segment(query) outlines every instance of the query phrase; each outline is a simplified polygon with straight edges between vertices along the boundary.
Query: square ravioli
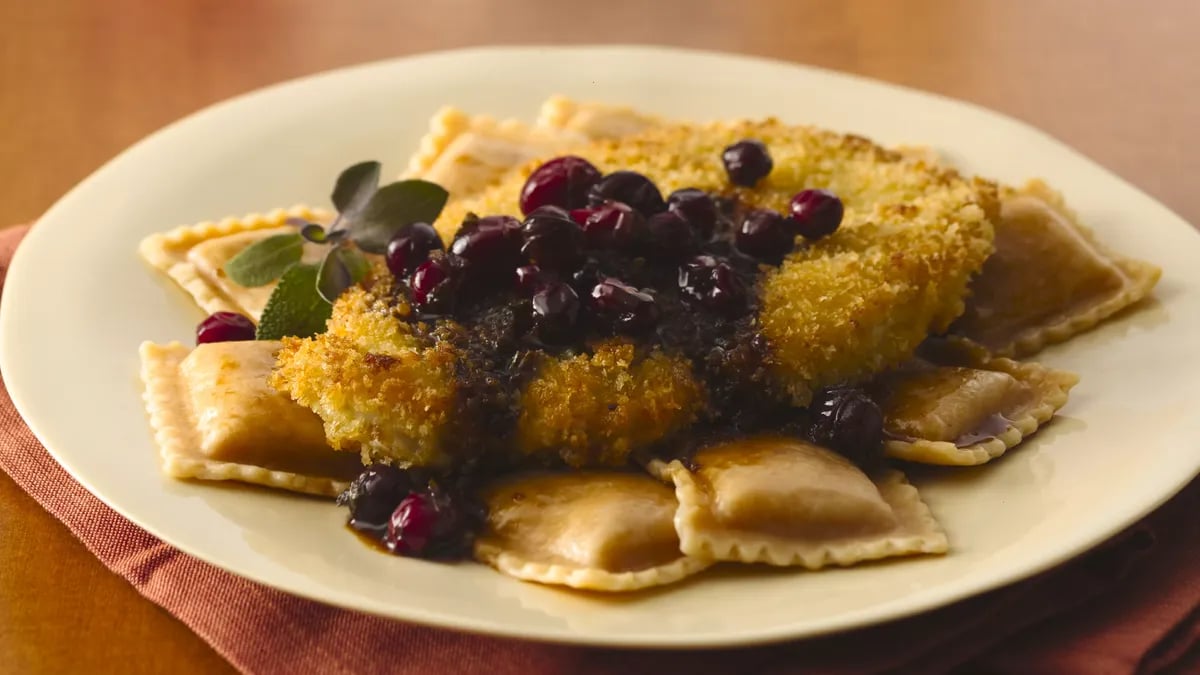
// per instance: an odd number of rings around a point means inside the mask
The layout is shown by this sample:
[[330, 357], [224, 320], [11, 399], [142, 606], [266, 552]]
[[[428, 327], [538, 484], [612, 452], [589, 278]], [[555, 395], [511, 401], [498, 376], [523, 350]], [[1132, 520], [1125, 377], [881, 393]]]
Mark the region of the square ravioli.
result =
[[679, 541], [672, 520], [678, 505], [670, 488], [648, 476], [610, 471], [563, 473], [535, 473], [506, 477], [488, 487], [483, 494], [488, 513], [485, 529], [476, 542], [476, 557], [506, 574], [526, 580], [592, 590], [627, 591], [675, 582], [707, 567], [710, 563], [685, 556], [680, 550]]
[[593, 140], [612, 140], [634, 135], [664, 122], [660, 117], [640, 112], [631, 107], [591, 102], [576, 101], [560, 95], [554, 95], [541, 105], [536, 127], [579, 134]]
[[[226, 262], [252, 243], [277, 234], [295, 232], [295, 228], [286, 224], [289, 218], [299, 218], [310, 222], [330, 223], [334, 215], [324, 210], [298, 206], [288, 209], [278, 209], [266, 214], [253, 214], [240, 218], [228, 218], [218, 222], [205, 222], [176, 228], [167, 232], [155, 234], [143, 239], [139, 246], [139, 254], [151, 266], [166, 274], [188, 293], [205, 312], [229, 311], [245, 315], [257, 322], [276, 284], [272, 282], [264, 286], [249, 288], [236, 284], [225, 275], [223, 267]], [[325, 250], [319, 245], [305, 243], [302, 261], [312, 263], [319, 262]]]
[[1147, 296], [1160, 279], [1161, 269], [1148, 263], [1122, 256], [1104, 247], [1065, 204], [1061, 195], [1040, 181], [1032, 181], [1020, 189], [1006, 188], [1002, 194], [1000, 218], [996, 225], [995, 250], [972, 285], [972, 293], [963, 316], [951, 327], [953, 332], [978, 342], [998, 356], [1022, 356], [1033, 354], [1049, 344], [1060, 342], [1088, 329]]
[[457, 108], [449, 106], [438, 111], [430, 121], [429, 130], [420, 142], [418, 151], [411, 157], [405, 176], [437, 182], [456, 198], [479, 191], [509, 170], [536, 159], [567, 153], [574, 147], [597, 139], [615, 139], [635, 134], [662, 122], [659, 118], [641, 113], [629, 107], [574, 101], [562, 96], [552, 96], [541, 105], [537, 122], [531, 126], [512, 119], [499, 121], [488, 115], [472, 116]]
[[698, 558], [818, 569], [832, 564], [845, 565], [893, 556], [923, 553], [945, 553], [949, 542], [914, 488], [898, 471], [888, 471], [874, 481], [837, 453], [799, 440], [785, 437], [760, 437], [723, 443], [700, 449], [689, 461], [651, 462], [651, 472], [674, 485], [679, 507], [674, 520], [683, 553]]
[[1023, 363], [991, 356], [980, 346], [955, 338], [947, 340], [929, 340], [921, 347], [920, 356], [897, 370], [878, 377], [870, 386], [884, 413], [885, 451], [889, 456], [919, 463], [946, 465], [978, 465], [997, 458], [1035, 432], [1066, 404], [1070, 391], [1078, 381], [1078, 375], [1032, 363]]
[[529, 126], [517, 120], [498, 121], [487, 115], [470, 116], [455, 107], [445, 107], [431, 119], [428, 132], [421, 140], [417, 153], [411, 158], [405, 176], [436, 182], [456, 198], [479, 191], [508, 170], [540, 157], [552, 156], [587, 140], [585, 136], [565, 130]]
[[173, 477], [239, 481], [322, 495], [337, 495], [362, 467], [357, 455], [336, 452], [327, 446], [321, 420], [312, 412], [271, 388], [266, 382], [282, 343], [267, 341], [209, 343], [191, 349], [177, 342], [163, 345], [147, 342], [140, 347], [145, 402], [161, 455], [164, 472]]

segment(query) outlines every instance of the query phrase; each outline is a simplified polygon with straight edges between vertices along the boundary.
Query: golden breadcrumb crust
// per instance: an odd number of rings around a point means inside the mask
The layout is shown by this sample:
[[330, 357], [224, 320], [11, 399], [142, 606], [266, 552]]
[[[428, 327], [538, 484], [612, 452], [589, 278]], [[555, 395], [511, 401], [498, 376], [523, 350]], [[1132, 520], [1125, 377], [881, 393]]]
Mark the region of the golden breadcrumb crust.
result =
[[690, 425], [703, 406], [704, 394], [687, 361], [657, 352], [639, 360], [631, 343], [615, 340], [597, 345], [592, 354], [558, 359], [547, 359], [523, 391], [520, 415], [518, 419], [516, 443], [521, 453], [530, 454], [558, 451], [563, 459], [571, 466], [623, 464], [632, 450], [649, 445]]
[[[995, 184], [967, 180], [922, 158], [886, 150], [865, 139], [769, 120], [755, 122], [664, 125], [633, 137], [585, 145], [577, 152], [605, 172], [621, 169], [639, 171], [656, 182], [664, 194], [687, 186], [738, 197], [744, 203], [786, 212], [792, 195], [805, 188], [829, 188], [841, 198], [847, 210], [840, 230], [833, 237], [799, 248], [779, 267], [763, 275], [760, 321], [772, 348], [774, 373], [800, 406], [807, 403], [815, 387], [860, 378], [905, 360], [930, 331], [941, 331], [962, 312], [968, 282], [992, 250], [992, 221], [998, 209]], [[514, 170], [478, 195], [450, 202], [435, 226], [448, 242], [467, 213], [519, 215], [517, 200], [523, 183], [539, 161]], [[772, 173], [752, 189], [731, 187], [721, 161], [721, 151], [727, 145], [749, 137], [765, 142], [775, 163]]]
[[[399, 319], [406, 307], [393, 308], [385, 299], [389, 283], [386, 278], [369, 291], [358, 287], [345, 292], [335, 304], [327, 332], [310, 339], [286, 339], [270, 383], [322, 417], [329, 442], [337, 449], [361, 451], [365, 461], [380, 460], [425, 466], [449, 462], [447, 434], [461, 434], [472, 421], [456, 419], [460, 358], [451, 344], [422, 342], [412, 332], [411, 325]], [[540, 459], [557, 456], [572, 466], [625, 464], [629, 453], [693, 423], [704, 404], [702, 391], [686, 361], [656, 353], [640, 358], [631, 344], [615, 341], [598, 344], [593, 354], [560, 359], [546, 357], [521, 392], [514, 451]]]
[[456, 387], [453, 380], [455, 357], [448, 345], [423, 349], [406, 324], [398, 319], [390, 306], [359, 287], [346, 291], [335, 304], [327, 332], [312, 339], [286, 338], [269, 383], [319, 415], [324, 423], [327, 439], [334, 449], [360, 451], [365, 459], [387, 457], [417, 464], [430, 464], [440, 460], [439, 445], [454, 411]]

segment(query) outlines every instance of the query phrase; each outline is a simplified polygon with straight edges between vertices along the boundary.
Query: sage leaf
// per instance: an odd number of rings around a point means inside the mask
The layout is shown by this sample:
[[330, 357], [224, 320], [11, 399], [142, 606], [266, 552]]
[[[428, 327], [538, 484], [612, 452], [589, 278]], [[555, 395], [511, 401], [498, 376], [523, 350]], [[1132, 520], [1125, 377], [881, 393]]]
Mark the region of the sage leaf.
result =
[[401, 228], [415, 222], [434, 223], [448, 199], [448, 192], [438, 184], [418, 179], [411, 179], [392, 183], [377, 190], [350, 225], [350, 237], [364, 252], [380, 254], [384, 253], [388, 242]]
[[354, 284], [361, 282], [369, 274], [371, 267], [371, 263], [362, 252], [355, 248], [347, 246], [339, 247], [339, 255], [344, 263], [350, 271], [352, 280]]
[[303, 252], [304, 239], [300, 234], [286, 233], [271, 236], [251, 244], [227, 261], [223, 266], [224, 273], [235, 283], [245, 287], [263, 286], [279, 278], [293, 265], [301, 259]]
[[366, 161], [354, 165], [344, 170], [338, 177], [331, 198], [334, 205], [341, 214], [355, 214], [367, 204], [377, 190], [381, 171], [381, 164], [377, 161]]
[[321, 264], [317, 280], [317, 290], [323, 299], [332, 304], [342, 292], [361, 281], [369, 271], [370, 263], [360, 251], [346, 246], [338, 246], [328, 252]]
[[313, 264], [299, 263], [293, 265], [283, 274], [265, 307], [258, 325], [256, 337], [261, 340], [276, 340], [289, 336], [307, 338], [325, 331], [326, 323], [332, 314], [332, 305], [323, 299], [317, 290], [318, 266]]

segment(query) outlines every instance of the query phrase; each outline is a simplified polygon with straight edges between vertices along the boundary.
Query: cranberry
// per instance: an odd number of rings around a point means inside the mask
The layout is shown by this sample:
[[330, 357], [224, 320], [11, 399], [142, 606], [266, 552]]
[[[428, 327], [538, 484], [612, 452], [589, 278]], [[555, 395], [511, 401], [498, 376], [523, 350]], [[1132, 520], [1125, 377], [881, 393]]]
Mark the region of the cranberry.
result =
[[219, 311], [212, 314], [197, 325], [196, 332], [196, 343], [200, 344], [217, 342], [254, 340], [256, 335], [255, 324], [248, 318], [238, 313], [223, 311]]
[[440, 312], [448, 312], [452, 309], [457, 289], [455, 273], [447, 259], [443, 257], [435, 257], [419, 265], [413, 273], [409, 282], [413, 303], [419, 308]]
[[533, 295], [532, 302], [534, 325], [540, 339], [547, 343], [558, 343], [569, 341], [576, 333], [580, 303], [578, 296], [573, 288], [565, 283], [555, 281], [551, 281]]
[[509, 274], [520, 263], [521, 231], [521, 223], [515, 218], [508, 216], [491, 216], [477, 219], [464, 224], [451, 246], [451, 252], [467, 262], [473, 274], [495, 278], [503, 274]]
[[658, 188], [648, 177], [636, 172], [623, 170], [614, 172], [605, 176], [588, 191], [588, 204], [594, 208], [611, 201], [623, 202], [647, 217], [665, 210], [666, 205]]
[[653, 296], [613, 278], [606, 278], [595, 286], [590, 293], [593, 310], [617, 332], [629, 334], [641, 333], [652, 327], [658, 320], [658, 309]]
[[735, 236], [736, 246], [742, 252], [753, 257], [770, 262], [779, 262], [794, 246], [794, 236], [786, 219], [774, 210], [758, 209], [747, 214]]
[[746, 139], [733, 144], [724, 149], [722, 157], [730, 181], [736, 185], [747, 187], [752, 187], [759, 181], [770, 173], [773, 168], [773, 161], [765, 145], [759, 141], [751, 139]]
[[842, 201], [832, 192], [819, 189], [806, 189], [793, 196], [790, 204], [791, 224], [795, 233], [811, 240], [816, 240], [834, 233], [838, 228], [844, 216], [844, 207]]
[[809, 436], [813, 442], [836, 451], [850, 459], [860, 466], [868, 469], [876, 467], [882, 459], [883, 429], [883, 416], [879, 407], [862, 389], [846, 386], [830, 388], [817, 392], [810, 407], [812, 423]]
[[433, 481], [426, 481], [425, 486], [410, 492], [399, 502], [388, 519], [383, 541], [390, 551], [400, 555], [428, 558], [451, 558], [469, 555], [473, 539], [486, 514], [485, 509], [460, 489], [449, 493]]
[[519, 290], [528, 295], [532, 295], [539, 290], [553, 278], [548, 274], [535, 265], [526, 265], [517, 268], [515, 272], [516, 285]]
[[669, 197], [667, 201], [668, 210], [674, 213], [684, 220], [697, 234], [702, 241], [706, 241], [711, 238], [716, 228], [719, 215], [716, 204], [708, 194], [698, 189], [691, 188], [674, 191]]
[[678, 284], [684, 295], [698, 301], [705, 306], [718, 311], [731, 314], [747, 309], [747, 294], [746, 289], [734, 270], [728, 263], [706, 255], [692, 258], [679, 268]]
[[443, 249], [444, 245], [436, 231], [428, 223], [416, 222], [403, 228], [388, 242], [385, 258], [388, 269], [398, 278], [406, 277], [419, 265], [428, 259], [431, 251]]
[[695, 231], [676, 212], [666, 211], [657, 214], [648, 219], [647, 225], [650, 241], [655, 253], [661, 257], [669, 259], [679, 259], [694, 251], [698, 243]]
[[523, 244], [520, 250], [521, 254], [540, 267], [546, 269], [567, 270], [572, 269], [582, 260], [583, 236], [579, 225], [573, 221], [565, 210], [551, 206], [542, 206], [528, 215], [522, 227]]
[[612, 248], [623, 250], [631, 250], [646, 237], [646, 224], [643, 216], [625, 203], [617, 202], [610, 202], [592, 210], [583, 225], [584, 236], [588, 246], [599, 249]]
[[584, 294], [590, 293], [593, 288], [604, 279], [604, 275], [601, 269], [599, 262], [594, 259], [587, 259], [571, 276], [570, 282], [577, 292], [577, 293]]
[[418, 555], [424, 550], [434, 536], [439, 517], [437, 507], [430, 495], [419, 492], [411, 492], [401, 500], [392, 513], [388, 521], [385, 543], [392, 552], [403, 555]]
[[414, 476], [390, 465], [376, 463], [366, 468], [337, 499], [338, 506], [348, 506], [351, 516], [350, 525], [356, 529], [368, 531], [385, 531], [388, 525], [389, 518], [401, 500], [415, 485]]
[[587, 219], [597, 210], [593, 208], [580, 208], [576, 209], [572, 209], [568, 212], [571, 219], [578, 224], [582, 226], [586, 223]]
[[574, 209], [586, 206], [588, 190], [601, 179], [601, 174], [589, 161], [576, 156], [563, 156], [551, 160], [538, 167], [529, 177], [523, 187], [520, 196], [520, 207], [523, 214], [529, 214], [536, 209], [543, 206], [555, 206], [566, 209]]

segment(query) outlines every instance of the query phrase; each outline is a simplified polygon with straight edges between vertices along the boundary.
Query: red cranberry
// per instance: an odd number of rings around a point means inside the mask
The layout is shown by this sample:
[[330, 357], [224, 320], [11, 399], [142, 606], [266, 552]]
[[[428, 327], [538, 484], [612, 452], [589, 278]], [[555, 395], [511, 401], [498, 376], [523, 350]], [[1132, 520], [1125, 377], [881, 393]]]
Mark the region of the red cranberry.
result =
[[445, 247], [435, 229], [426, 223], [418, 222], [402, 228], [388, 243], [385, 256], [387, 267], [398, 278], [406, 277], [419, 265], [428, 259], [432, 250], [440, 250]]
[[439, 514], [434, 500], [427, 494], [420, 492], [412, 492], [401, 500], [389, 518], [385, 543], [390, 551], [403, 555], [419, 555], [426, 547], [434, 535], [438, 524]]
[[722, 157], [730, 181], [736, 185], [747, 187], [752, 187], [759, 181], [767, 176], [773, 168], [773, 161], [765, 145], [759, 141], [751, 139], [746, 139], [733, 144], [724, 149]]
[[551, 344], [569, 341], [576, 333], [580, 303], [578, 296], [572, 287], [559, 281], [551, 281], [533, 295], [532, 302], [534, 325], [541, 340]]
[[719, 215], [716, 204], [708, 194], [698, 189], [692, 188], [688, 188], [675, 191], [670, 195], [667, 201], [668, 210], [674, 213], [684, 220], [697, 234], [702, 242], [711, 238], [715, 230]]
[[647, 217], [663, 211], [666, 205], [658, 188], [648, 177], [636, 172], [623, 170], [614, 172], [605, 176], [588, 191], [588, 204], [593, 207], [601, 206], [607, 202], [614, 201], [626, 204]]
[[564, 270], [572, 269], [582, 260], [583, 246], [583, 236], [579, 225], [573, 221], [565, 210], [550, 205], [537, 208], [527, 216], [522, 227], [523, 244], [519, 252], [540, 267], [545, 269]]
[[597, 249], [612, 248], [626, 251], [635, 248], [646, 236], [646, 227], [645, 220], [641, 214], [626, 204], [619, 202], [610, 202], [594, 209], [590, 209], [590, 214], [582, 225], [587, 245]]
[[767, 262], [779, 262], [794, 246], [794, 236], [786, 219], [777, 212], [766, 209], [758, 209], [748, 213], [737, 231], [735, 239], [737, 248], [743, 253]]
[[517, 268], [515, 272], [516, 285], [519, 291], [531, 296], [542, 288], [548, 282], [552, 280], [552, 275], [548, 274], [535, 265], [526, 265]]
[[443, 257], [436, 257], [425, 262], [418, 266], [410, 278], [409, 284], [414, 305], [419, 308], [439, 312], [448, 312], [452, 308], [456, 289], [454, 272], [449, 262]]
[[679, 268], [678, 285], [685, 295], [716, 311], [732, 314], [747, 309], [747, 290], [734, 270], [728, 263], [706, 255], [693, 257]]
[[576, 156], [563, 156], [551, 160], [543, 164], [532, 173], [524, 185], [520, 195], [520, 207], [523, 214], [529, 214], [536, 209], [543, 206], [555, 206], [566, 209], [576, 209], [586, 205], [588, 190], [601, 179], [601, 174], [589, 161]]
[[837, 451], [864, 468], [874, 468], [882, 460], [883, 430], [883, 416], [879, 407], [863, 390], [847, 386], [833, 387], [817, 392], [810, 407], [812, 423], [809, 436], [813, 442]]
[[686, 256], [695, 250], [698, 243], [697, 234], [690, 225], [674, 211], [666, 211], [657, 214], [648, 219], [647, 226], [650, 241], [655, 253], [662, 258], [677, 260]]
[[629, 334], [641, 333], [652, 327], [658, 320], [658, 309], [653, 296], [613, 278], [606, 278], [595, 286], [591, 292], [591, 303], [594, 310], [615, 332]]
[[466, 492], [462, 484], [446, 489], [427, 479], [422, 486], [408, 493], [391, 512], [383, 538], [384, 544], [395, 554], [425, 558], [459, 558], [469, 556], [475, 534], [486, 516], [486, 509]]
[[196, 331], [196, 344], [231, 341], [241, 341], [254, 340], [256, 335], [255, 324], [248, 318], [238, 313], [223, 311], [217, 311], [198, 324]]
[[844, 216], [844, 207], [842, 201], [832, 192], [819, 189], [806, 189], [793, 196], [790, 204], [791, 224], [794, 231], [807, 239], [814, 240], [833, 234], [838, 228]]
[[510, 216], [489, 216], [472, 221], [464, 225], [451, 245], [451, 252], [467, 262], [473, 274], [496, 278], [502, 274], [509, 274], [521, 261], [520, 249], [522, 242], [520, 221]]
[[585, 224], [587, 220], [597, 209], [591, 208], [579, 208], [577, 209], [572, 209], [568, 212], [571, 219], [582, 227]]

